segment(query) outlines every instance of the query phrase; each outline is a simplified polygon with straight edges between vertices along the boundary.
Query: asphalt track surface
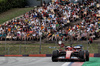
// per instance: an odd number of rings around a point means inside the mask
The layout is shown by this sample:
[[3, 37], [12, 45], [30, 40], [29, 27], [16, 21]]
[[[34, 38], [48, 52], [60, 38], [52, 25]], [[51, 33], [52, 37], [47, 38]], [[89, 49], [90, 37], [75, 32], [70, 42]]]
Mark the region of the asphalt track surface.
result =
[[86, 62], [60, 62], [62, 61], [58, 62], [53, 62], [51, 61], [51, 57], [0, 57], [0, 66], [100, 66], [100, 57], [90, 57], [90, 61]]
[[[51, 57], [0, 57], [0, 66], [65, 66], [63, 64], [66, 62], [53, 62], [51, 61]], [[69, 62], [68, 61], [68, 63], [69, 63]]]

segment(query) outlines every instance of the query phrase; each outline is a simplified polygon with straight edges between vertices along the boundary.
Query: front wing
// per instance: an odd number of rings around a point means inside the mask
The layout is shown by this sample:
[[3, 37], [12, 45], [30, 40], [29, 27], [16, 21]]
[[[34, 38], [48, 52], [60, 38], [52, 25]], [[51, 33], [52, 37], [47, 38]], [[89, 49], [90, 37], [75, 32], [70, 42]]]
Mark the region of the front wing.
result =
[[78, 57], [70, 57], [70, 59], [66, 59], [66, 57], [62, 56], [57, 58], [60, 62], [60, 60], [63, 61], [85, 61], [85, 59], [82, 59]]

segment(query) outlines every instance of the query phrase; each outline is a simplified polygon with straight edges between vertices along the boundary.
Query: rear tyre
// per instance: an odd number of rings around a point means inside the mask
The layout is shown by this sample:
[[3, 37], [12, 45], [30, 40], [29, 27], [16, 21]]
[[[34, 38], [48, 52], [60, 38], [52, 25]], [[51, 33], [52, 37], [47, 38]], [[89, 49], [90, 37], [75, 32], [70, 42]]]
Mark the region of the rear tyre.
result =
[[79, 57], [80, 59], [84, 59], [84, 51], [80, 51], [79, 53]]
[[86, 61], [89, 61], [89, 53], [90, 52], [86, 51]]
[[60, 51], [57, 50], [53, 51], [52, 56], [52, 62], [57, 62], [58, 61], [57, 57], [59, 56], [59, 52]]

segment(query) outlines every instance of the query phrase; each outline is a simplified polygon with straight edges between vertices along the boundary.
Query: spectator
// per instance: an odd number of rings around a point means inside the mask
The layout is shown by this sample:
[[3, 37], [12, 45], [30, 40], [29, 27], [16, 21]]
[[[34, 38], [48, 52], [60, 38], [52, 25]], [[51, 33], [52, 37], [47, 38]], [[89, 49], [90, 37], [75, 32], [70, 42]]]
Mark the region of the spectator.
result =
[[[3, 37], [4, 38], [5, 33], [7, 39], [20, 40], [38, 40], [40, 36], [39, 34], [41, 30], [42, 34], [42, 39], [44, 36], [47, 37], [47, 40], [55, 40], [60, 39], [65, 40], [69, 40], [71, 37], [72, 36], [74, 40], [85, 40], [90, 38], [95, 39], [99, 37], [100, 33], [99, 28], [100, 30], [100, 22], [99, 24], [100, 16], [100, 9], [99, 7], [100, 3], [98, 3], [95, 1], [86, 0], [81, 4], [76, 0], [75, 1], [74, 3], [70, 3], [69, 1], [63, 2], [63, 5], [62, 2], [57, 2], [57, 0], [55, 0], [55, 3], [46, 4], [46, 2], [44, 2], [42, 7], [38, 8], [36, 8], [26, 13], [21, 17], [17, 19], [12, 20], [8, 22], [3, 25], [0, 25], [0, 39], [1, 41]], [[69, 26], [69, 23], [75, 22], [76, 21], [80, 19], [83, 21], [78, 24], [73, 25], [75, 26]], [[68, 26], [66, 26], [67, 24]]]

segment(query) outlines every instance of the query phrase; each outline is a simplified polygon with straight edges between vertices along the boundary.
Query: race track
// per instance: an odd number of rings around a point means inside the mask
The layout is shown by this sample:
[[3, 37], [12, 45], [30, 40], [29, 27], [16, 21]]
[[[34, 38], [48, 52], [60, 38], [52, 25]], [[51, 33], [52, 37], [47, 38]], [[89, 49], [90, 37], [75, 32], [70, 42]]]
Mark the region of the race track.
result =
[[62, 66], [62, 64], [66, 63], [64, 62], [52, 62], [50, 57], [0, 57], [0, 66]]
[[[51, 61], [51, 57], [0, 57], [0, 66], [83, 66], [81, 65], [86, 66], [92, 66], [92, 65], [100, 66], [100, 62], [99, 64], [100, 61], [100, 58], [90, 58], [90, 61], [88, 62], [83, 63], [85, 62], [53, 62]], [[89, 65], [90, 63], [91, 65]], [[93, 59], [94, 59], [94, 60], [93, 61]], [[93, 64], [91, 64], [91, 63], [92, 63]], [[96, 65], [96, 64], [97, 64], [98, 65]]]

